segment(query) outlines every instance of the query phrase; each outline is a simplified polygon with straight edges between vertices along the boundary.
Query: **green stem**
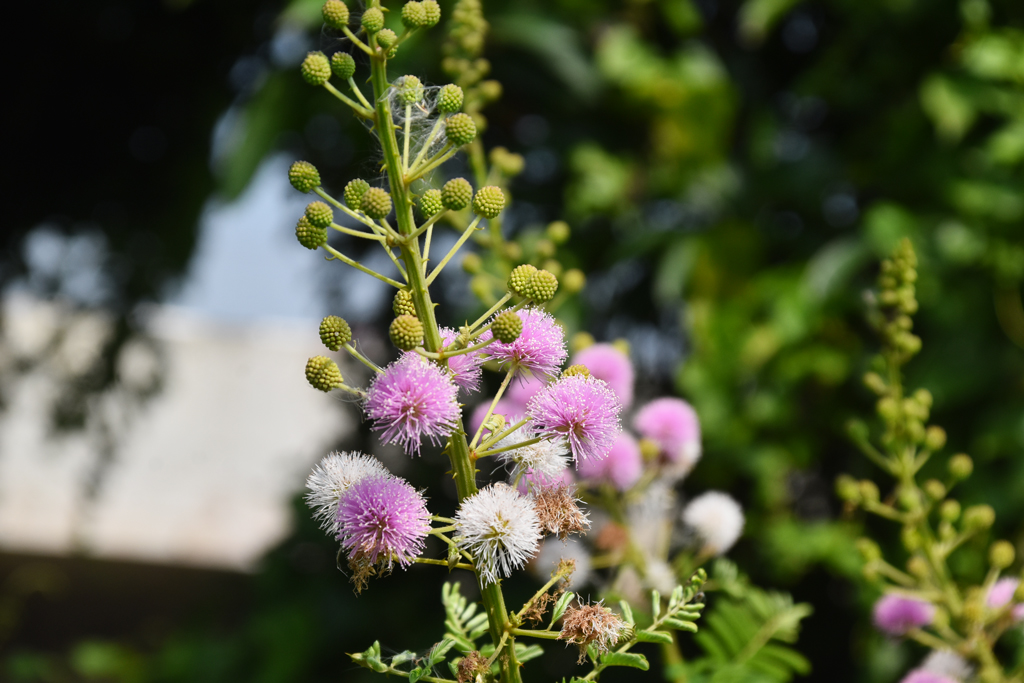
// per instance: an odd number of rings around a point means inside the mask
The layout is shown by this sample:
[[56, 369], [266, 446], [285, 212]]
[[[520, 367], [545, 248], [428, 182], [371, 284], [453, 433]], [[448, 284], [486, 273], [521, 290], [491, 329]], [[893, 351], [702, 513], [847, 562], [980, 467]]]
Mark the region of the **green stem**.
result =
[[514, 369], [510, 369], [507, 373], [492, 401], [487, 412], [474, 436], [470, 445], [471, 448], [475, 448], [482, 434], [484, 427], [491, 416], [499, 400], [508, 386], [514, 374]]
[[410, 241], [416, 239], [424, 232], [431, 227], [449, 211], [445, 209], [431, 217], [417, 228], [414, 232], [400, 239], [404, 241]]
[[381, 373], [384, 371], [379, 366], [364, 356], [349, 343], [343, 344], [343, 347], [348, 353], [376, 373]]
[[372, 57], [375, 56], [373, 51], [370, 47], [360, 40], [346, 27], [342, 30], [348, 38], [358, 47]]
[[410, 184], [417, 179], [425, 175], [432, 170], [451, 158], [458, 152], [458, 148], [455, 147], [449, 142], [436, 154], [413, 169], [411, 169], [409, 174], [405, 179], [406, 184]]
[[351, 107], [358, 116], [368, 119], [372, 119], [373, 115], [372, 109], [365, 107], [343, 94], [328, 82], [324, 82], [323, 87], [344, 103]]
[[323, 245], [322, 248], [329, 252], [332, 256], [328, 257], [329, 261], [332, 257], [345, 263], [361, 271], [378, 279], [399, 289], [403, 289], [404, 285], [388, 277], [378, 273], [356, 261], [344, 255], [328, 245]]
[[534, 444], [544, 440], [544, 437], [538, 437], [516, 443], [506, 447], [478, 452], [478, 457], [486, 457], [496, 455], [496, 454], [520, 448]]
[[497, 434], [493, 434], [483, 441], [480, 445], [480, 449], [485, 449], [494, 443], [500, 441], [522, 427], [527, 423], [528, 418], [523, 418], [518, 422]]
[[500, 299], [485, 313], [476, 320], [469, 328], [470, 332], [472, 332], [501, 308], [512, 296], [512, 292], [508, 292]]
[[544, 639], [554, 640], [558, 639], [560, 632], [553, 631], [537, 630], [514, 628], [510, 630], [513, 635], [526, 636]]
[[556, 572], [556, 574], [550, 578], [548, 582], [546, 583], [528, 600], [517, 614], [517, 618], [520, 622], [524, 617], [525, 613], [531, 608], [534, 603], [559, 581], [563, 579], [564, 577], [562, 573]]
[[348, 83], [350, 88], [356, 96], [359, 101], [368, 109], [372, 111], [373, 109], [372, 105], [367, 101], [360, 88], [356, 84], [353, 77], [349, 76]]
[[378, 234], [372, 234], [344, 227], [334, 223], [331, 223], [330, 227], [336, 231], [356, 237], [372, 240], [383, 243], [385, 238]]
[[403, 154], [402, 156], [403, 176], [408, 169], [409, 152], [411, 133], [411, 123], [412, 105], [408, 103], [405, 108], [405, 119], [403, 141]]
[[430, 133], [410, 167], [415, 167], [420, 164], [435, 139], [447, 117], [442, 115], [436, 121]]
[[[492, 327], [493, 321], [481, 327], [470, 335], [471, 339], [477, 338]], [[532, 299], [524, 299], [509, 309], [510, 312], [517, 312], [527, 305], [532, 302]]]
[[326, 201], [356, 220], [371, 228], [376, 232], [382, 228], [368, 218], [352, 210], [325, 192], [321, 187], [317, 187], [313, 191]]
[[438, 265], [431, 273], [426, 282], [428, 286], [432, 283], [447, 264], [459, 250], [472, 233], [476, 230], [481, 219], [478, 215], [466, 229], [463, 234]]
[[455, 568], [473, 571], [474, 567], [470, 564], [462, 563], [458, 563], [454, 565], [450, 565], [447, 560], [443, 560], [428, 558], [414, 558], [415, 563], [439, 566], [443, 566], [451, 568]]
[[433, 360], [442, 360], [454, 356], [463, 355], [477, 351], [489, 345], [497, 339], [493, 337], [486, 341], [470, 347], [449, 351], [446, 347], [442, 352], [436, 353], [429, 352], [418, 348], [417, 351], [420, 355]]

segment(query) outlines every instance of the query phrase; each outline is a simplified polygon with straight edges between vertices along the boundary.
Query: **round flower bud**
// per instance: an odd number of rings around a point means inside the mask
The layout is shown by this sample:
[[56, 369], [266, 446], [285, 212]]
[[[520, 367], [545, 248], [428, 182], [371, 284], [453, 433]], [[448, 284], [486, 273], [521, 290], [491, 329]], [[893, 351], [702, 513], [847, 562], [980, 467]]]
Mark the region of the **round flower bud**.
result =
[[315, 356], [308, 360], [305, 370], [305, 374], [308, 382], [315, 388], [321, 391], [328, 392], [333, 388], [342, 383], [343, 379], [340, 371], [336, 363], [331, 359], [324, 356]]
[[500, 98], [503, 91], [503, 87], [500, 81], [494, 80], [486, 80], [479, 83], [478, 88], [478, 93], [481, 98], [487, 101], [494, 101]]
[[[399, 98], [402, 103], [408, 105], [415, 104], [423, 100], [424, 90], [422, 83], [416, 76], [408, 75], [402, 78], [399, 91]], [[380, 37], [378, 35], [378, 43]]]
[[963, 513], [963, 519], [962, 523], [965, 530], [982, 530], [991, 527], [995, 520], [995, 513], [992, 507], [988, 505], [977, 505], [967, 508]]
[[[517, 261], [521, 260], [523, 256], [522, 251], [522, 247], [517, 242], [509, 241], [504, 244], [504, 252], [507, 259], [511, 261]], [[477, 240], [483, 246], [488, 247], [491, 245], [485, 243], [483, 240]], [[483, 238], [489, 238], [489, 235], [482, 235]]]
[[494, 186], [486, 186], [477, 191], [473, 199], [473, 211], [477, 214], [486, 218], [492, 219], [498, 216], [504, 208], [505, 202], [505, 198], [501, 188]]
[[384, 26], [384, 16], [382, 10], [377, 7], [371, 7], [365, 10], [361, 18], [361, 24], [364, 30], [369, 34], [374, 34], [380, 31]]
[[860, 553], [865, 562], [872, 562], [881, 558], [881, 550], [877, 543], [867, 537], [862, 537], [857, 540], [856, 545], [857, 549]]
[[585, 365], [579, 364], [574, 364], [565, 369], [562, 373], [562, 377], [569, 377], [579, 375], [586, 377], [590, 377], [591, 375], [590, 370]]
[[960, 517], [961, 507], [959, 502], [955, 500], [945, 500], [939, 508], [939, 514], [942, 519], [947, 522], [953, 522]]
[[880, 417], [888, 423], [894, 422], [899, 416], [900, 410], [900, 406], [898, 401], [891, 397], [883, 397], [876, 403], [876, 409]]
[[973, 470], [973, 462], [969, 455], [963, 454], [958, 454], [950, 458], [948, 465], [949, 472], [955, 479], [960, 480], [968, 478], [971, 474]]
[[445, 208], [442, 198], [442, 191], [435, 189], [429, 189], [424, 192], [420, 199], [420, 209], [423, 216], [429, 218], [439, 213]]
[[297, 223], [295, 230], [296, 237], [301, 245], [312, 251], [326, 244], [328, 240], [327, 229], [319, 227], [313, 225], [304, 214]]
[[403, 316], [416, 316], [416, 311], [411, 292], [407, 289], [399, 289], [396, 294], [393, 300], [393, 312], [396, 317]]
[[361, 201], [361, 210], [370, 217], [376, 219], [383, 219], [391, 212], [392, 206], [392, 201], [389, 193], [379, 188], [371, 187], [363, 195]]
[[529, 296], [529, 285], [531, 280], [537, 270], [532, 264], [523, 264], [513, 269], [508, 280], [508, 289], [514, 293], [524, 297]]
[[369, 184], [364, 180], [356, 178], [349, 182], [344, 189], [344, 199], [349, 208], [357, 211], [361, 209], [363, 197], [370, 188]]
[[867, 372], [863, 377], [863, 382], [865, 386], [873, 392], [880, 396], [886, 395], [888, 389], [882, 377], [877, 372]]
[[838, 497], [842, 500], [849, 503], [856, 504], [860, 501], [860, 491], [858, 483], [854, 478], [845, 474], [837, 477], [835, 487]]
[[460, 111], [463, 105], [464, 99], [464, 94], [462, 88], [454, 84], [447, 84], [440, 89], [437, 99], [437, 108], [439, 112], [447, 114], [455, 113]]
[[329, 349], [333, 351], [337, 351], [344, 345], [348, 343], [352, 340], [352, 332], [348, 322], [337, 316], [332, 315], [324, 318], [321, 323], [319, 329], [320, 338], [323, 344]]
[[1013, 564], [1015, 557], [1015, 549], [1012, 543], [1004, 540], [994, 542], [990, 547], [989, 554], [989, 560], [992, 567], [1001, 570], [1006, 568]]
[[570, 238], [570, 226], [565, 221], [556, 221], [548, 224], [546, 231], [547, 238], [556, 244], [563, 244]]
[[441, 15], [441, 10], [439, 4], [434, 0], [422, 0], [421, 5], [424, 11], [425, 17], [425, 26], [430, 27], [434, 26], [440, 21]]
[[929, 573], [929, 566], [927, 561], [919, 555], [914, 555], [907, 560], [907, 572], [920, 579], [923, 579], [927, 577]]
[[538, 255], [543, 258], [550, 258], [554, 256], [556, 248], [553, 242], [545, 238], [536, 241], [535, 248]]
[[325, 228], [331, 225], [333, 221], [333, 212], [329, 206], [325, 203], [320, 201], [315, 201], [306, 206], [305, 216], [311, 224], [319, 228]]
[[329, 60], [321, 51], [308, 52], [308, 54], [301, 65], [301, 73], [303, 77], [309, 85], [319, 86], [328, 81], [331, 75], [331, 66]]
[[552, 299], [558, 287], [558, 281], [554, 274], [546, 270], [538, 270], [531, 279], [527, 287], [530, 296], [535, 302], [542, 303]]
[[510, 152], [507, 148], [498, 146], [492, 149], [490, 153], [490, 161], [500, 172], [509, 177], [513, 177], [518, 175], [523, 171], [525, 164], [525, 160], [522, 155]]
[[878, 488], [871, 480], [862, 480], [859, 484], [860, 492], [862, 500], [867, 503], [878, 503], [880, 495]]
[[349, 20], [349, 10], [346, 4], [340, 0], [327, 0], [322, 7], [322, 15], [325, 23], [333, 28], [341, 29], [347, 27]]
[[455, 178], [445, 183], [441, 191], [441, 199], [444, 206], [449, 209], [454, 210], [461, 210], [468, 206], [473, 196], [472, 187], [466, 179], [462, 178]]
[[454, 145], [458, 147], [468, 144], [474, 140], [477, 132], [476, 125], [472, 118], [468, 114], [462, 113], [458, 113], [448, 117], [445, 121], [445, 134], [448, 140]]
[[909, 551], [912, 552], [920, 548], [922, 544], [921, 534], [918, 530], [912, 527], [904, 527], [901, 533], [901, 539], [905, 548]]
[[512, 311], [507, 310], [496, 316], [491, 325], [491, 331], [494, 336], [499, 342], [508, 344], [514, 342], [521, 334], [523, 327], [523, 322], [521, 318]]
[[560, 277], [562, 270], [562, 264], [558, 261], [554, 259], [548, 259], [542, 263], [542, 269], [551, 272], [556, 278]]
[[946, 442], [946, 432], [940, 427], [934, 425], [927, 428], [924, 441], [925, 443], [925, 447], [933, 451], [937, 451], [943, 448]]
[[943, 499], [947, 493], [945, 485], [937, 479], [929, 479], [924, 483], [923, 488], [928, 497], [936, 501]]
[[418, 28], [426, 25], [426, 12], [421, 3], [416, 0], [412, 0], [404, 5], [401, 12], [401, 18], [403, 25], [409, 28]]
[[424, 329], [422, 324], [414, 315], [399, 315], [391, 324], [389, 328], [389, 335], [392, 342], [396, 347], [404, 351], [410, 351], [422, 344], [424, 335]]
[[563, 274], [561, 278], [561, 284], [565, 291], [571, 294], [577, 293], [583, 289], [586, 283], [586, 278], [582, 271], [578, 269], [570, 269]]
[[389, 58], [393, 56], [389, 51], [397, 44], [397, 34], [390, 29], [384, 28], [377, 32], [376, 37], [377, 44], [387, 53]]
[[332, 55], [331, 62], [332, 73], [343, 80], [347, 80], [353, 76], [356, 69], [355, 59], [348, 53], [339, 51]]
[[292, 186], [300, 192], [307, 193], [319, 186], [321, 182], [317, 168], [311, 163], [304, 161], [295, 161], [289, 169], [289, 179]]
[[470, 252], [466, 254], [462, 261], [462, 267], [465, 272], [472, 275], [477, 274], [481, 272], [483, 263], [481, 258], [478, 254]]

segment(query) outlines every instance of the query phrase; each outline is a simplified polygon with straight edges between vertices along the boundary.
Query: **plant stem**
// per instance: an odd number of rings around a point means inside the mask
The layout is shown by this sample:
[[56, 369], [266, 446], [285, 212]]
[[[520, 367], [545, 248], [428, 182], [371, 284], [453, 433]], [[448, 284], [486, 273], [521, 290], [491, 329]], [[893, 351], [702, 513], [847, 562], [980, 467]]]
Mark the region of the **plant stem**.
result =
[[530, 439], [497, 449], [494, 449], [478, 452], [478, 457], [485, 457], [494, 455], [511, 450], [513, 450], [534, 444], [544, 440], [544, 437], [536, 437], [531, 439]]
[[507, 373], [503, 381], [493, 399], [486, 414], [483, 419], [471, 442], [470, 447], [475, 448], [482, 434], [482, 432], [488, 420], [491, 416], [497, 404], [510, 382], [514, 373], [514, 369], [510, 369]]
[[380, 367], [364, 356], [351, 345], [351, 343], [346, 343], [342, 347], [351, 355], [376, 373], [381, 373], [384, 371]]
[[455, 244], [438, 265], [431, 273], [425, 282], [428, 286], [433, 282], [450, 260], [459, 250], [472, 233], [476, 230], [481, 219], [478, 215], [466, 229]]
[[340, 260], [349, 265], [361, 271], [378, 279], [399, 289], [403, 288], [402, 284], [388, 277], [378, 273], [356, 261], [346, 256], [328, 245], [323, 245], [323, 248], [332, 255], [327, 260], [335, 259]]

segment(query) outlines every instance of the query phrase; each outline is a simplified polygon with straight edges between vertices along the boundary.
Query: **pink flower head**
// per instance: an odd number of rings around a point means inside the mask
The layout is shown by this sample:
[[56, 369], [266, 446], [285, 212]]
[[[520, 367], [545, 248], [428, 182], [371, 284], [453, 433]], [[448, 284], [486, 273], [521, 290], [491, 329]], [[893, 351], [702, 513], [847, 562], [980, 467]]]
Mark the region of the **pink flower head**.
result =
[[517, 485], [517, 489], [521, 494], [526, 495], [532, 490], [535, 491], [544, 488], [560, 485], [568, 486], [574, 483], [574, 477], [569, 469], [564, 470], [556, 476], [552, 477], [536, 470], [530, 469], [522, 477]]
[[[1020, 582], [1017, 578], [1006, 577], [999, 580], [992, 586], [987, 597], [987, 604], [991, 609], [998, 610], [1003, 608], [1010, 603]], [[1024, 604], [1017, 604], [1012, 607], [1011, 613], [1014, 621], [1020, 621], [1024, 620]]]
[[957, 683], [956, 680], [925, 669], [917, 669], [908, 673], [907, 676], [901, 679], [900, 683]]
[[542, 389], [548, 384], [548, 379], [539, 377], [520, 377], [519, 380], [510, 384], [502, 400], [506, 400], [517, 408], [512, 412], [524, 413], [526, 407], [530, 400]]
[[657, 443], [664, 458], [670, 463], [679, 465], [688, 471], [699, 460], [701, 453], [701, 436], [699, 420], [693, 408], [686, 402], [678, 398], [664, 397], [652, 401], [641, 408], [634, 419], [634, 426], [641, 436]]
[[628, 356], [611, 344], [594, 344], [575, 354], [570, 364], [581, 364], [587, 367], [592, 376], [607, 382], [619, 398], [624, 408], [628, 408], [633, 399], [634, 372], [633, 367]]
[[642, 475], [643, 463], [640, 448], [636, 440], [628, 432], [623, 432], [618, 435], [607, 456], [602, 460], [584, 460], [577, 463], [577, 471], [582, 478], [594, 481], [602, 481], [612, 484], [618, 491], [626, 491], [636, 483]]
[[873, 610], [874, 625], [880, 630], [895, 636], [903, 635], [909, 630], [930, 624], [936, 612], [934, 606], [927, 602], [897, 595], [890, 594], [884, 596], [877, 601]]
[[422, 553], [430, 525], [430, 516], [423, 496], [406, 481], [397, 477], [376, 475], [363, 478], [351, 486], [340, 499], [338, 510], [338, 537], [352, 558], [366, 558], [373, 565], [380, 559], [390, 566], [394, 560], [405, 567]]
[[600, 460], [607, 455], [620, 431], [619, 416], [621, 405], [615, 394], [604, 381], [582, 375], [573, 375], [549, 384], [530, 401], [527, 407], [527, 417], [533, 421], [533, 429], [537, 435], [549, 438], [567, 438], [575, 463], [589, 459]]
[[365, 406], [366, 414], [373, 422], [373, 429], [383, 432], [381, 438], [386, 443], [399, 443], [408, 454], [419, 454], [421, 439], [425, 436], [436, 444], [452, 432], [462, 413], [457, 400], [458, 389], [446, 371], [435, 364], [413, 354], [404, 355], [387, 367], [383, 373], [374, 378], [369, 388]]
[[[453, 380], [457, 385], [468, 392], [478, 391], [482, 374], [482, 364], [485, 360], [479, 351], [474, 353], [454, 355], [447, 358], [447, 364]], [[440, 331], [444, 346], [450, 346], [459, 336], [459, 331], [441, 326]]]
[[[537, 308], [527, 308], [516, 312], [524, 324], [518, 339], [510, 343], [496, 341], [484, 348], [489, 357], [497, 361], [501, 367], [508, 367], [515, 370], [520, 377], [525, 373], [547, 377], [554, 377], [567, 356], [564, 338], [564, 332], [552, 316]], [[492, 336], [489, 330], [480, 336], [480, 341], [485, 341]]]

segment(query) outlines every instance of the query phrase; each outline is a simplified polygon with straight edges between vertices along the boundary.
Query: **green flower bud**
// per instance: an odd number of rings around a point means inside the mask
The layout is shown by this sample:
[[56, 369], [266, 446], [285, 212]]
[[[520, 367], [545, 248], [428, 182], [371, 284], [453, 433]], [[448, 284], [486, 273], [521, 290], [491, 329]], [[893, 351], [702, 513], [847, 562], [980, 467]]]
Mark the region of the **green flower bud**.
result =
[[908, 436], [913, 442], [920, 443], [924, 441], [925, 437], [925, 430], [923, 424], [918, 420], [911, 418], [907, 420], [906, 429]]
[[[506, 258], [510, 261], [518, 261], [522, 259], [523, 255], [521, 246], [516, 242], [509, 241], [504, 244], [504, 253]], [[489, 235], [484, 235], [480, 236], [489, 238]], [[484, 242], [480, 241], [481, 245], [484, 246]]]
[[572, 353], [578, 353], [594, 345], [596, 341], [593, 336], [588, 332], [577, 332], [571, 337], [569, 345]]
[[426, 12], [421, 3], [416, 0], [412, 0], [404, 5], [401, 12], [401, 18], [403, 25], [409, 28], [418, 28], [426, 26]]
[[389, 335], [392, 342], [396, 347], [404, 351], [410, 351], [423, 343], [424, 333], [424, 329], [422, 324], [414, 315], [399, 315], [391, 324], [389, 328]]
[[469, 204], [473, 196], [472, 187], [466, 179], [462, 178], [455, 178], [446, 182], [442, 188], [441, 193], [442, 204], [448, 209], [457, 211], [466, 208]]
[[916, 489], [909, 487], [900, 487], [897, 494], [897, 499], [901, 507], [905, 510], [913, 510], [920, 506], [920, 497]]
[[441, 10], [439, 4], [434, 0], [422, 0], [421, 5], [425, 14], [425, 26], [432, 27], [436, 25], [441, 20]]
[[549, 271], [557, 278], [559, 278], [562, 272], [562, 264], [558, 261], [554, 259], [545, 260], [542, 265], [543, 270]]
[[939, 509], [939, 514], [941, 519], [948, 522], [954, 522], [959, 518], [961, 511], [961, 507], [959, 502], [955, 500], [946, 500], [941, 505]]
[[454, 146], [459, 147], [468, 144], [474, 140], [477, 132], [476, 125], [472, 118], [468, 114], [462, 113], [458, 113], [448, 117], [445, 121], [445, 134], [447, 138]]
[[1024, 580], [1018, 586], [1014, 593], [1014, 602], [1024, 602]]
[[883, 397], [876, 403], [876, 409], [879, 415], [888, 423], [893, 423], [899, 418], [900, 412], [900, 404], [893, 397]]
[[977, 591], [969, 591], [969, 595], [962, 608], [962, 614], [963, 618], [971, 622], [980, 622], [984, 617], [984, 613], [983, 600]]
[[895, 320], [896, 328], [905, 331], [910, 331], [913, 327], [913, 320], [910, 316], [904, 315], [899, 315]]
[[500, 98], [503, 91], [503, 87], [500, 81], [494, 80], [486, 80], [478, 84], [478, 95], [484, 100], [489, 102], [494, 101]]
[[361, 209], [363, 197], [370, 188], [369, 184], [364, 180], [356, 178], [350, 181], [346, 186], [344, 190], [344, 200], [347, 206], [352, 209], [357, 211]]
[[470, 252], [465, 255], [462, 261], [462, 267], [465, 272], [472, 275], [480, 273], [482, 269], [483, 263], [481, 258], [478, 254]]
[[933, 396], [929, 390], [921, 388], [914, 392], [913, 396], [915, 400], [927, 409], [930, 410], [933, 404]]
[[464, 102], [464, 94], [462, 88], [454, 84], [447, 84], [440, 89], [437, 99], [437, 108], [439, 112], [446, 114], [456, 113], [460, 111]]
[[583, 272], [578, 269], [570, 269], [563, 274], [561, 278], [561, 284], [563, 288], [567, 293], [574, 294], [582, 290], [585, 286], [586, 282], [586, 278]]
[[416, 316], [416, 311], [411, 292], [407, 289], [399, 289], [396, 294], [393, 300], [393, 311], [396, 317], [405, 316]]
[[441, 191], [436, 189], [427, 189], [420, 198], [420, 209], [423, 216], [429, 218], [441, 212], [445, 208]]
[[504, 208], [505, 202], [505, 198], [501, 189], [495, 186], [486, 186], [477, 191], [473, 199], [473, 211], [477, 214], [486, 218], [492, 219], [498, 216]]
[[881, 558], [881, 551], [877, 543], [867, 537], [861, 537], [856, 542], [856, 546], [865, 562], [874, 562]]
[[296, 224], [295, 233], [300, 244], [310, 250], [314, 250], [326, 244], [328, 240], [327, 229], [319, 227], [313, 225], [304, 214]]
[[908, 551], [913, 552], [921, 548], [922, 542], [920, 532], [914, 527], [907, 526], [902, 529], [901, 538], [904, 546]]
[[860, 495], [862, 500], [866, 503], [876, 503], [879, 501], [880, 495], [878, 488], [871, 480], [863, 480], [859, 482]]
[[327, 0], [322, 7], [322, 15], [325, 23], [332, 28], [341, 29], [347, 27], [350, 18], [348, 6], [340, 0]]
[[942, 449], [946, 443], [946, 432], [940, 427], [934, 425], [927, 428], [924, 441], [925, 447], [932, 451], [937, 451]]
[[920, 337], [908, 332], [903, 332], [897, 339], [897, 346], [906, 353], [911, 355], [915, 355], [921, 350], [922, 344]]
[[564, 221], [554, 221], [548, 225], [545, 232], [548, 239], [555, 244], [562, 244], [569, 240], [571, 231], [569, 225]]
[[948, 465], [949, 473], [957, 480], [963, 480], [969, 477], [973, 470], [973, 462], [969, 455], [963, 454], [958, 454], [950, 458]]
[[646, 462], [654, 462], [659, 458], [661, 450], [660, 445], [655, 440], [644, 438], [639, 441], [639, 445], [642, 458]]
[[415, 104], [422, 101], [424, 96], [424, 88], [420, 79], [415, 76], [407, 75], [402, 78], [399, 89], [399, 98], [402, 104], [408, 105]]
[[513, 177], [519, 175], [523, 170], [525, 165], [525, 161], [522, 155], [510, 152], [508, 149], [499, 146], [492, 149], [490, 153], [490, 162], [502, 173], [508, 177]]
[[546, 270], [538, 270], [532, 277], [527, 287], [530, 296], [535, 302], [542, 303], [549, 301], [553, 298], [558, 287], [558, 281], [556, 276], [552, 273]]
[[331, 359], [324, 356], [315, 356], [308, 360], [305, 370], [305, 374], [308, 382], [315, 388], [321, 391], [328, 392], [333, 388], [341, 384], [343, 380], [341, 373], [336, 363]]
[[532, 264], [523, 264], [513, 269], [508, 280], [508, 287], [510, 291], [521, 296], [525, 297], [529, 296], [529, 287], [530, 281], [537, 270]]
[[322, 52], [315, 51], [309, 53], [302, 63], [300, 68], [302, 76], [310, 85], [317, 86], [322, 85], [328, 81], [331, 75], [331, 68], [329, 60]]
[[879, 396], [883, 396], [887, 393], [888, 388], [880, 375], [875, 372], [867, 372], [863, 377], [863, 381], [864, 385]]
[[339, 51], [332, 55], [331, 62], [332, 73], [343, 80], [347, 80], [354, 75], [356, 68], [356, 64], [354, 58], [348, 53]]
[[591, 377], [591, 374], [589, 370], [585, 365], [579, 364], [574, 364], [564, 370], [561, 375], [564, 379], [565, 377], [578, 376]]
[[308, 204], [305, 211], [305, 215], [311, 224], [319, 228], [325, 228], [330, 226], [333, 221], [333, 212], [329, 206], [325, 203], [320, 201], [316, 201]]
[[491, 280], [485, 275], [479, 274], [472, 277], [469, 284], [471, 292], [479, 299], [483, 301], [493, 300]]
[[543, 258], [550, 258], [554, 256], [556, 248], [553, 242], [545, 238], [542, 238], [536, 242], [535, 247], [536, 253]]
[[308, 193], [320, 185], [321, 181], [317, 168], [311, 163], [304, 161], [295, 161], [289, 169], [289, 179], [292, 186], [297, 190], [304, 193]]
[[942, 500], [946, 495], [947, 491], [945, 485], [937, 479], [929, 479], [924, 483], [923, 488], [927, 496], [934, 501]]
[[907, 560], [907, 572], [920, 579], [924, 579], [929, 575], [930, 571], [928, 563], [925, 559], [919, 555], [914, 555]]
[[392, 201], [389, 193], [380, 188], [370, 187], [363, 195], [361, 201], [361, 210], [368, 216], [374, 219], [383, 219], [392, 211]]
[[344, 345], [348, 343], [352, 340], [352, 332], [348, 322], [337, 316], [332, 315], [324, 318], [321, 323], [319, 329], [320, 338], [323, 344], [329, 349], [333, 351], [337, 351]]
[[990, 547], [989, 554], [989, 560], [992, 567], [996, 569], [1001, 570], [1006, 568], [1013, 564], [1015, 557], [1015, 549], [1012, 543], [1004, 540], [994, 542]]
[[965, 530], [974, 531], [982, 530], [991, 527], [995, 520], [995, 513], [992, 507], [988, 505], [974, 505], [963, 511], [962, 524]]
[[394, 56], [392, 48], [396, 46], [398, 37], [394, 30], [383, 28], [376, 33], [376, 40], [378, 45], [387, 53], [387, 57], [390, 58]]
[[384, 16], [382, 10], [377, 7], [371, 7], [365, 10], [361, 18], [361, 24], [364, 30], [369, 34], [374, 34], [380, 31], [384, 26]]
[[514, 341], [518, 338], [522, 331], [523, 326], [522, 319], [512, 311], [504, 311], [495, 317], [491, 325], [492, 334], [502, 343], [510, 343]]
[[836, 478], [835, 488], [837, 496], [844, 501], [853, 504], [858, 504], [860, 501], [860, 488], [858, 482], [851, 476], [844, 474]]

